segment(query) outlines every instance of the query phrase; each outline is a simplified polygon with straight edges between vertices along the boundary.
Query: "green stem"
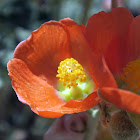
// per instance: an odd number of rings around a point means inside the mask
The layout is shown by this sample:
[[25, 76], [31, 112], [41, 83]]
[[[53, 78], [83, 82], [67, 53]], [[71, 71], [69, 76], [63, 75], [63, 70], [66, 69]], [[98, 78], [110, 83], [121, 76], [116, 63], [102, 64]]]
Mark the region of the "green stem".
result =
[[118, 7], [118, 0], [112, 0], [111, 3], [111, 5], [112, 9]]
[[87, 22], [88, 18], [88, 14], [92, 1], [93, 0], [83, 0], [83, 10], [82, 23], [85, 25]]
[[97, 126], [97, 124], [100, 118], [100, 111], [97, 109], [93, 110], [95, 109], [90, 109], [89, 112], [90, 115], [89, 122], [90, 123], [88, 128], [87, 129], [87, 133], [85, 135], [84, 140], [93, 140], [94, 139]]

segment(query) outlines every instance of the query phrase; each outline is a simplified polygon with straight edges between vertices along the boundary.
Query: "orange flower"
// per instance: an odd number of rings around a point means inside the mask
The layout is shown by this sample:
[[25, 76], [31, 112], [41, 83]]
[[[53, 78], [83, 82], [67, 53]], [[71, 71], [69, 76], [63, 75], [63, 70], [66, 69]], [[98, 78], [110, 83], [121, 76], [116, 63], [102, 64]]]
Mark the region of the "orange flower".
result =
[[[100, 100], [97, 95], [96, 90], [97, 88], [106, 86], [109, 87], [116, 87], [115, 81], [112, 75], [106, 65], [103, 57], [99, 57], [101, 56], [91, 52], [87, 41], [85, 37], [85, 27], [82, 25], [78, 25], [72, 20], [67, 18], [60, 21], [51, 21], [43, 24], [38, 30], [34, 31], [28, 39], [20, 43], [15, 50], [13, 59], [9, 61], [8, 66], [9, 75], [12, 81], [12, 85], [17, 95], [19, 100], [23, 103], [29, 105], [34, 112], [39, 115], [45, 117], [54, 118], [62, 116], [64, 114], [74, 113], [77, 112], [81, 112], [89, 109], [96, 105]], [[66, 74], [72, 73], [76, 69], [74, 73], [77, 77], [81, 77], [79, 73], [83, 75], [86, 74], [90, 76], [95, 85], [95, 87], [89, 95], [85, 98], [75, 99], [71, 98], [68, 102], [59, 96], [59, 91], [58, 87], [59, 83], [58, 81], [64, 81], [64, 86], [66, 86], [67, 82], [71, 83], [69, 87], [74, 86], [75, 88], [75, 81], [69, 81], [71, 78], [68, 79], [69, 75]], [[77, 63], [84, 72], [76, 72], [80, 69], [78, 67], [76, 70]], [[74, 64], [66, 64], [71, 62], [70, 60], [74, 61]], [[69, 67], [70, 69], [65, 70], [65, 67]], [[76, 80], [74, 75], [71, 77]], [[60, 65], [65, 62], [68, 62], [63, 65]], [[76, 88], [73, 94], [76, 94]], [[77, 92], [81, 94], [81, 90]], [[83, 82], [85, 79], [83, 77]], [[62, 76], [66, 75], [65, 77]]]
[[118, 83], [120, 89], [115, 88], [103, 87], [105, 88], [100, 88], [99, 93], [106, 99], [113, 104], [125, 110], [139, 114], [140, 114], [140, 95], [138, 95], [140, 90], [140, 38], [139, 40], [140, 34], [140, 16], [137, 16], [135, 19], [130, 12], [130, 11], [124, 8], [115, 8], [117, 9], [113, 9], [110, 13], [101, 12], [98, 14], [92, 16], [89, 20], [86, 29], [86, 33], [87, 39], [90, 44], [91, 49], [95, 52], [99, 52], [103, 55], [108, 66], [111, 71], [114, 75]]

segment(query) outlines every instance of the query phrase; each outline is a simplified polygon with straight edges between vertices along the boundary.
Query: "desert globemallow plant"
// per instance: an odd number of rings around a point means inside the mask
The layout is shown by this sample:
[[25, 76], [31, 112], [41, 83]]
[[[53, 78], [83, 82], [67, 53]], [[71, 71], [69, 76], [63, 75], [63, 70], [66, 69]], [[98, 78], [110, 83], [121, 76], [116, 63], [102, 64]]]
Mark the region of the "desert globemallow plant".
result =
[[[131, 129], [134, 128], [134, 133], [128, 133], [131, 135], [126, 135], [125, 139], [132, 137], [132, 139], [138, 137], [138, 129], [137, 120], [140, 113], [140, 98], [139, 94], [140, 86], [140, 74], [139, 70], [140, 66], [140, 50], [139, 46], [140, 42], [139, 40], [140, 30], [140, 16], [134, 18], [130, 12], [130, 11], [124, 8], [116, 8], [107, 13], [103, 11], [90, 17], [87, 26], [79, 25], [70, 18], [63, 19], [59, 21], [50, 21], [45, 23], [38, 29], [32, 32], [28, 39], [21, 42], [16, 48], [12, 59], [9, 61], [8, 66], [9, 75], [12, 81], [12, 86], [21, 102], [30, 106], [31, 110], [42, 117], [51, 118], [55, 118], [60, 117], [66, 114], [76, 113], [85, 111], [93, 107], [98, 104], [99, 106], [103, 105], [103, 108], [114, 106], [121, 117], [125, 119], [118, 119], [118, 114], [114, 114], [106, 109], [104, 114], [102, 113], [107, 124], [112, 130], [115, 139], [118, 139], [118, 133], [114, 132], [114, 128], [115, 120], [126, 120], [127, 123], [132, 122]], [[138, 114], [135, 116], [130, 113]], [[125, 129], [126, 125], [123, 126]], [[120, 130], [119, 128], [115, 130]], [[125, 130], [121, 134], [122, 134]]]

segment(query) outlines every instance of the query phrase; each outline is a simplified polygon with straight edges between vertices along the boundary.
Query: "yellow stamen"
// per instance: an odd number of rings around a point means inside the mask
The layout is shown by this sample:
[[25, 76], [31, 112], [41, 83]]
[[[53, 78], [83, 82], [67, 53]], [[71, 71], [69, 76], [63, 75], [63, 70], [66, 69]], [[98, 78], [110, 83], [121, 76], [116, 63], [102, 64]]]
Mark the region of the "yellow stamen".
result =
[[128, 86], [128, 88], [133, 89], [135, 93], [136, 92], [140, 90], [140, 59], [137, 60], [133, 61], [132, 61], [126, 66], [127, 67], [123, 69], [123, 75], [121, 75], [122, 80], [126, 82]]
[[60, 82], [62, 82], [64, 86], [67, 86], [69, 88], [74, 87], [78, 85], [77, 80], [81, 80], [79, 81], [84, 82], [86, 80], [86, 76], [84, 72], [82, 71], [84, 70], [83, 67], [74, 59], [73, 58], [69, 58], [65, 59], [66, 60], [60, 62], [57, 72], [59, 73], [55, 76], [60, 78], [59, 81]]

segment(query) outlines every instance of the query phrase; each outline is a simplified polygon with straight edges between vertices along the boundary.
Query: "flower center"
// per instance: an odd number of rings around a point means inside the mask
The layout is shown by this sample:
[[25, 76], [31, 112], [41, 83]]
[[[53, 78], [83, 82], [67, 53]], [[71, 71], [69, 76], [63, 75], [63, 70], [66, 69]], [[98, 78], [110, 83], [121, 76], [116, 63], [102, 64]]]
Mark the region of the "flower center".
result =
[[126, 82], [128, 87], [129, 88], [133, 90], [134, 92], [138, 92], [140, 89], [140, 59], [134, 61], [132, 61], [126, 66], [127, 67], [123, 69], [123, 75], [121, 75], [122, 80]]
[[59, 77], [59, 82], [57, 86], [57, 90], [59, 95], [64, 101], [68, 101], [72, 99], [76, 100], [80, 100], [86, 98], [89, 94], [93, 92], [95, 85], [91, 76], [86, 74], [85, 73], [83, 68], [76, 60], [72, 58], [68, 58], [63, 61], [60, 62], [57, 72], [59, 73], [55, 76], [58, 77]]
[[78, 85], [77, 81], [79, 80], [80, 82], [84, 82], [86, 80], [86, 76], [84, 72], [83, 71], [84, 69], [83, 68], [75, 59], [71, 58], [69, 58], [65, 59], [66, 60], [60, 62], [57, 72], [59, 73], [55, 76], [58, 77], [59, 77], [59, 82], [63, 83], [63, 86], [67, 86], [69, 88], [74, 87]]

